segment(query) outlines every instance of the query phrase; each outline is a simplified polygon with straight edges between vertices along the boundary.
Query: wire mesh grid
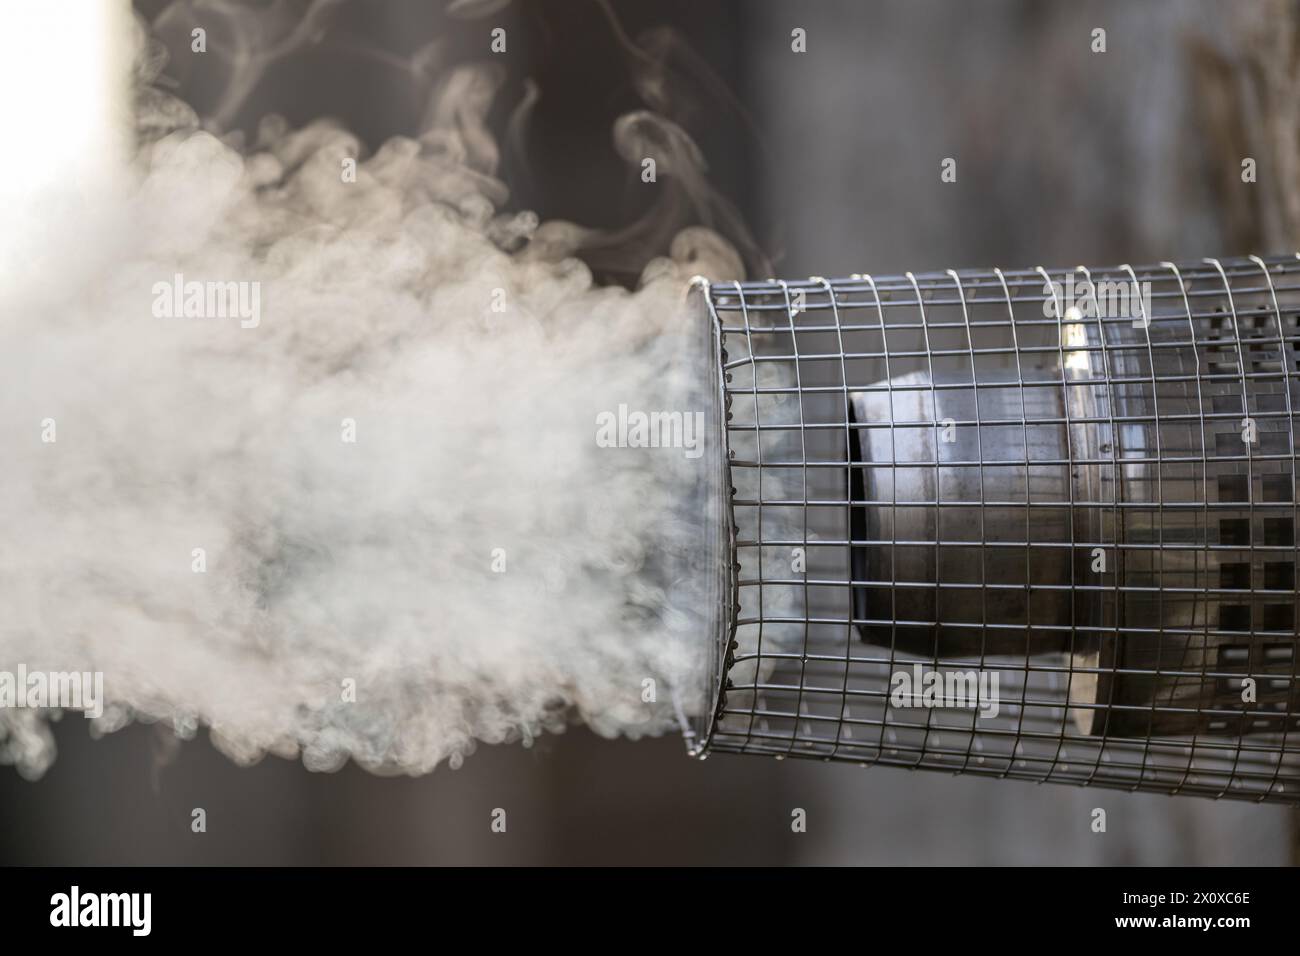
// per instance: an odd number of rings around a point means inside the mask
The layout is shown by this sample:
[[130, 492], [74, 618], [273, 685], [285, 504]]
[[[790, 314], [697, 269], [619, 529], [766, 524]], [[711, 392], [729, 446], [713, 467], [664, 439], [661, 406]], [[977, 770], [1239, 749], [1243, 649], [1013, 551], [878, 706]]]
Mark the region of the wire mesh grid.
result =
[[697, 285], [697, 306], [714, 328], [729, 502], [723, 510], [728, 551], [714, 706], [692, 729], [692, 750], [809, 757], [1121, 788], [1289, 802], [1300, 801], [1300, 696], [1297, 692], [1295, 414], [1300, 407], [1300, 255], [1096, 270], [951, 271], [895, 277]]

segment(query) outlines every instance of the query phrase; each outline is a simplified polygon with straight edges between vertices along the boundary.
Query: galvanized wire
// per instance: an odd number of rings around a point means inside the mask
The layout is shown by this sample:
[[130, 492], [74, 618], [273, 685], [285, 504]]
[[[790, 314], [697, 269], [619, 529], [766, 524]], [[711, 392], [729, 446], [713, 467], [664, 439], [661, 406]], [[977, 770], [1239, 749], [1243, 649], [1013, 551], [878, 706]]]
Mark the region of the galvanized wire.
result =
[[[1138, 268], [949, 272], [809, 281], [699, 284], [696, 306], [714, 329], [725, 452], [725, 561], [715, 705], [692, 729], [692, 750], [797, 756], [1143, 790], [1300, 803], [1300, 694], [1297, 676], [1296, 410], [1300, 408], [1300, 258], [1254, 258]], [[941, 692], [930, 700], [903, 690], [938, 680]]]

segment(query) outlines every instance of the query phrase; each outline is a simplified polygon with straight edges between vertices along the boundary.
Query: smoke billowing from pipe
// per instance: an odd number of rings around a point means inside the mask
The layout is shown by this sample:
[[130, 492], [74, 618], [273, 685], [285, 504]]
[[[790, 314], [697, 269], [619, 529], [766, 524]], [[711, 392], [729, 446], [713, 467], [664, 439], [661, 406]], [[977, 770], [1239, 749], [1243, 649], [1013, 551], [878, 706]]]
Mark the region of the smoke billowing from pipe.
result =
[[[324, 121], [295, 130], [269, 119], [248, 148], [235, 148], [201, 127], [191, 110], [156, 87], [157, 56], [136, 59], [136, 150], [115, 190], [84, 194], [76, 216], [41, 224], [50, 241], [4, 278], [0, 319], [0, 522], [0, 667], [103, 672], [107, 710], [94, 726], [108, 732], [138, 718], [168, 722], [185, 738], [206, 724], [218, 748], [241, 763], [273, 753], [328, 771], [351, 759], [374, 771], [420, 773], [472, 751], [477, 742], [526, 741], [577, 716], [602, 735], [660, 733], [700, 705], [706, 634], [698, 595], [699, 487], [709, 459], [669, 448], [600, 447], [596, 418], [620, 408], [698, 412], [704, 360], [679, 306], [690, 274], [735, 275], [737, 256], [715, 233], [688, 230], [674, 240], [672, 257], [650, 262], [636, 291], [599, 287], [573, 253], [588, 237], [575, 227], [497, 211], [504, 197], [484, 119], [494, 87], [491, 70], [464, 66], [443, 79], [421, 138], [393, 138], [368, 158], [348, 131]], [[0, 758], [37, 777], [55, 756], [44, 712], [0, 708]], [[673, 143], [685, 134], [646, 113], [623, 125], [633, 135]], [[693, 166], [680, 169], [693, 189], [701, 182]]]

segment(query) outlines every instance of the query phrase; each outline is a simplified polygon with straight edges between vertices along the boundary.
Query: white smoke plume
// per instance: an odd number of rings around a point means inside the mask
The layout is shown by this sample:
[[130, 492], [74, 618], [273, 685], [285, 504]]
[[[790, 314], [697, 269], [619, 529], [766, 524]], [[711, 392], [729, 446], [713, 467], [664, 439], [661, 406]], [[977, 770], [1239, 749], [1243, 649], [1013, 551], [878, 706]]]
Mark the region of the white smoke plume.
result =
[[[677, 236], [671, 257], [650, 261], [636, 291], [599, 286], [572, 253], [585, 239], [580, 228], [499, 210], [505, 197], [485, 123], [492, 73], [468, 66], [444, 78], [419, 138], [393, 138], [368, 157], [347, 130], [323, 121], [296, 130], [271, 117], [248, 146], [204, 130], [191, 110], [156, 87], [157, 56], [136, 58], [135, 148], [112, 188], [60, 194], [60, 211], [6, 222], [6, 245], [34, 244], [21, 266], [12, 259], [0, 287], [0, 668], [103, 672], [108, 708], [95, 727], [109, 732], [137, 719], [167, 722], [184, 738], [207, 726], [217, 747], [240, 763], [272, 753], [329, 771], [351, 759], [376, 772], [425, 773], [446, 759], [455, 765], [480, 742], [528, 741], [577, 717], [601, 735], [660, 734], [702, 705], [704, 663], [713, 649], [700, 560], [708, 455], [689, 459], [681, 449], [599, 448], [596, 415], [617, 409], [706, 411], [699, 332], [682, 315], [683, 290], [693, 273], [737, 278], [738, 257], [716, 234], [694, 229]], [[176, 278], [258, 289], [259, 318], [160, 316], [160, 289]], [[55, 757], [45, 712], [0, 708], [0, 759], [37, 778]], [[624, 125], [666, 141], [681, 131], [641, 113]], [[347, 158], [359, 157], [355, 183], [340, 176]]]

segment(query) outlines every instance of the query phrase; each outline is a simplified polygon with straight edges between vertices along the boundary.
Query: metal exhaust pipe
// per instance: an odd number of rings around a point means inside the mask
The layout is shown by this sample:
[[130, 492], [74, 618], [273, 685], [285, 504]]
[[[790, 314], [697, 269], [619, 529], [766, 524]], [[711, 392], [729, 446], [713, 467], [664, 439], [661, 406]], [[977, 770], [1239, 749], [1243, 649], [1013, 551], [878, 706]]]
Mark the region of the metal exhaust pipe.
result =
[[1300, 803], [1300, 641], [1296, 633], [1296, 418], [1300, 403], [1300, 258], [1252, 258], [1136, 268], [950, 272], [794, 282], [696, 283], [692, 296], [697, 319], [713, 331], [723, 491], [715, 698], [687, 736], [692, 753], [733, 752], [806, 757], [1172, 793]]

